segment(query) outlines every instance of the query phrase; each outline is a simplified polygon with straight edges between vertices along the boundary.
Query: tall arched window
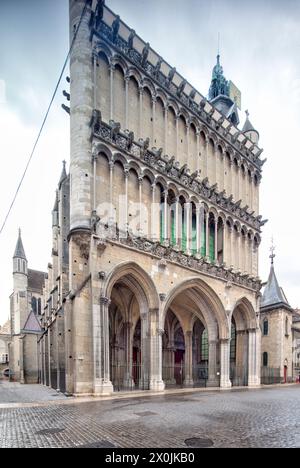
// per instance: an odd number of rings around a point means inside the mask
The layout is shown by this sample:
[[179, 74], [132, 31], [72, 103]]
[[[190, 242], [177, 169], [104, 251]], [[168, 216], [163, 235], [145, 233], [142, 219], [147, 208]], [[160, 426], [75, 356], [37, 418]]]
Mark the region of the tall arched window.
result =
[[268, 335], [269, 328], [269, 324], [267, 319], [265, 319], [263, 323], [263, 335], [266, 336]]
[[288, 336], [289, 336], [289, 322], [288, 317], [286, 317], [285, 322], [285, 335]]
[[191, 205], [192, 215], [192, 247], [191, 249], [192, 255], [196, 255], [197, 253], [197, 223], [196, 206], [193, 202]]
[[263, 354], [263, 366], [266, 367], [268, 366], [268, 354], [269, 353], [265, 352]]
[[204, 221], [202, 224], [201, 241], [201, 257], [206, 257], [207, 253], [206, 252], [206, 225], [207, 221], [206, 220], [206, 213], [204, 213]]
[[216, 260], [215, 257], [215, 241], [216, 243], [215, 234], [215, 219], [213, 215], [210, 215], [209, 222], [209, 258], [211, 262], [214, 262]]
[[33, 296], [31, 301], [32, 311], [33, 311], [36, 316], [38, 311], [38, 306], [37, 299], [34, 297]]

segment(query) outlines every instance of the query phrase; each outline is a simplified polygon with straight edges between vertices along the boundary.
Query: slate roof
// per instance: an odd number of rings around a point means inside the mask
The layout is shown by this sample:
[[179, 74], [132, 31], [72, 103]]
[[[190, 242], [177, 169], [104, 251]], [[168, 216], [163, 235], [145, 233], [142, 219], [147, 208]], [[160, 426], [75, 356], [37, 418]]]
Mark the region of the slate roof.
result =
[[42, 333], [42, 329], [38, 320], [35, 315], [33, 311], [31, 311], [29, 315], [22, 331], [22, 332], [41, 333]]
[[261, 303], [261, 309], [268, 308], [278, 308], [279, 306], [287, 308], [291, 310], [292, 309], [283, 291], [279, 285], [275, 272], [273, 263], [271, 267], [269, 278], [264, 291]]
[[34, 270], [28, 269], [28, 288], [33, 290], [38, 291], [42, 294], [44, 285], [45, 285], [45, 280], [47, 277], [47, 273]]
[[21, 236], [21, 230], [19, 230], [19, 234], [18, 239], [15, 250], [14, 257], [15, 258], [19, 258], [23, 259], [27, 261], [27, 260], [23, 244]]

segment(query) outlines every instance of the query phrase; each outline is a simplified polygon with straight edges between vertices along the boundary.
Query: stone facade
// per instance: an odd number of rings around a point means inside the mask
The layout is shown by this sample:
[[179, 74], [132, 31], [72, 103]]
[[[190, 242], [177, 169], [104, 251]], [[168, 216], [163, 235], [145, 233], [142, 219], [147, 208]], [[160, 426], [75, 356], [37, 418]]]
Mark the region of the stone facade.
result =
[[275, 256], [271, 255], [272, 263], [270, 275], [264, 291], [261, 303], [261, 310], [260, 319], [262, 334], [261, 354], [262, 376], [263, 383], [273, 383], [273, 380], [284, 383], [294, 381], [299, 377], [299, 340], [300, 336], [299, 331], [300, 316], [298, 311], [294, 310], [289, 304], [287, 299], [283, 291], [279, 285], [275, 274], [273, 261]]
[[7, 367], [9, 363], [9, 344], [11, 335], [10, 326], [10, 321], [8, 321], [2, 326], [0, 326], [0, 375], [2, 368], [7, 368]]
[[227, 388], [233, 385], [260, 385], [260, 346], [259, 305], [261, 284], [258, 277], [258, 252], [263, 222], [259, 212], [259, 188], [263, 162], [260, 158], [262, 151], [250, 137], [255, 130], [248, 125], [244, 132], [237, 129], [230, 115], [224, 115], [191, 86], [153, 50], [100, 1], [87, 2], [70, 0], [70, 40], [76, 36], [70, 59], [70, 94], [71, 154], [70, 175], [63, 168], [53, 212], [53, 242], [52, 259], [44, 289], [43, 334], [39, 339], [39, 363], [41, 382], [61, 391], [78, 395], [106, 395], [118, 390], [134, 388], [160, 390], [173, 385], [190, 386], [207, 385]]
[[19, 381], [23, 383], [38, 383], [39, 379], [38, 371], [37, 350], [37, 338], [41, 331], [40, 318], [42, 313], [43, 301], [43, 288], [46, 276], [46, 273], [28, 269], [28, 264], [24, 249], [20, 231], [13, 259], [13, 292], [10, 298], [10, 311], [11, 331], [9, 349], [10, 379], [14, 381]]

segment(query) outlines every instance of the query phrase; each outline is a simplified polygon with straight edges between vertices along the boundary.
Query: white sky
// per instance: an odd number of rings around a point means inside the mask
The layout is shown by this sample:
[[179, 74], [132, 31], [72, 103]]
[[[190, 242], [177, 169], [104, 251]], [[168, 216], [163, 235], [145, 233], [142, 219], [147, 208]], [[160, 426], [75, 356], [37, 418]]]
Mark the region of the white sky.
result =
[[[125, 21], [203, 94], [207, 94], [211, 77], [211, 72], [216, 60], [218, 31], [221, 36], [221, 60], [226, 78], [232, 80], [242, 92], [242, 107], [250, 110], [250, 120], [260, 133], [260, 144], [264, 149], [263, 158], [267, 156], [261, 188], [261, 214], [270, 221], [263, 229], [263, 241], [260, 253], [260, 277], [266, 281], [269, 271], [269, 250], [272, 234], [277, 247], [276, 270], [279, 281], [292, 306], [300, 306], [299, 278], [300, 274], [298, 245], [300, 224], [297, 208], [300, 164], [297, 138], [300, 130], [300, 2], [296, 0], [238, 2], [234, 0], [107, 0], [107, 5]], [[68, 44], [68, 0], [63, 0], [0, 0], [0, 152], [2, 163], [0, 191], [0, 224], [4, 217], [36, 136], [67, 52]], [[5, 230], [0, 237], [1, 280], [0, 285], [0, 324], [9, 317], [9, 295], [12, 291], [12, 257], [16, 243], [18, 226], [22, 227], [22, 235], [30, 268], [45, 270], [51, 254], [51, 212], [63, 158], [69, 161], [69, 140], [68, 117], [59, 107], [64, 100], [61, 94], [62, 89], [68, 89], [67, 83], [63, 82], [26, 179]], [[243, 111], [240, 115], [242, 125], [244, 121]]]

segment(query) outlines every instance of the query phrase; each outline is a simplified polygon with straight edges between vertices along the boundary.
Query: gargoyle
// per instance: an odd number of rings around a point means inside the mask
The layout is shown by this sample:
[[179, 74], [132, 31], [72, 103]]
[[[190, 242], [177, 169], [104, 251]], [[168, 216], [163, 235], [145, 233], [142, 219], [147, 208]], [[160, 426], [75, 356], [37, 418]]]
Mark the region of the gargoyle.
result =
[[157, 160], [161, 159], [162, 154], [163, 150], [163, 148], [161, 148], [158, 150], [155, 149], [157, 148], [152, 148], [152, 150], [155, 156], [156, 161], [159, 161]]
[[136, 35], [136, 32], [133, 30], [131, 30], [128, 40], [128, 46], [129, 50], [132, 50], [133, 48], [133, 42]]
[[171, 69], [168, 75], [167, 82], [166, 80], [166, 85], [169, 87], [171, 83], [172, 82], [176, 72], [176, 68], [175, 67]]
[[184, 79], [179, 86], [177, 90], [177, 96], [180, 98], [181, 97], [185, 87], [187, 83], [186, 79], [185, 81]]
[[207, 177], [203, 179], [202, 184], [205, 188], [206, 187], [208, 186], [208, 181], [209, 181], [208, 177]]
[[226, 190], [223, 190], [223, 191], [219, 193], [219, 195], [220, 199], [224, 198], [226, 194]]
[[175, 161], [175, 156], [173, 156], [166, 164], [166, 172], [170, 172], [173, 169]]
[[161, 68], [162, 62], [163, 64], [163, 59], [160, 57], [156, 65], [155, 64], [154, 73], [155, 78], [157, 78], [159, 74]]
[[103, 19], [104, 9], [105, 0], [98, 0], [97, 6], [95, 12], [95, 28], [98, 29], [101, 21]]
[[146, 138], [146, 140], [143, 140], [142, 145], [142, 151], [143, 155], [145, 154], [149, 147], [150, 143], [150, 138], [148, 138], [150, 137]]
[[192, 90], [189, 97], [190, 101], [193, 101], [195, 99], [196, 95], [196, 91], [197, 90], [193, 89]]
[[215, 184], [212, 186], [211, 185], [211, 190], [212, 192], [216, 190], [218, 188], [218, 184], [217, 183]]
[[130, 151], [132, 147], [134, 140], [134, 132], [130, 131], [128, 134], [127, 145], [127, 150]]
[[111, 125], [111, 132], [110, 136], [112, 141], [116, 141], [116, 138], [120, 131], [121, 127], [120, 123], [112, 122]]
[[228, 202], [231, 203], [232, 203], [233, 199], [233, 195], [230, 195], [228, 199]]
[[240, 208], [242, 201], [243, 200], [240, 200], [236, 202], [234, 206], [236, 208]]
[[148, 59], [150, 49], [150, 45], [151, 44], [147, 43], [143, 50], [142, 54], [142, 58], [141, 63], [142, 67], [145, 67]]
[[199, 177], [201, 171], [197, 170], [191, 175], [191, 180], [193, 181], [198, 178], [198, 175]]
[[116, 38], [117, 39], [120, 27], [120, 17], [118, 16], [117, 15], [112, 25], [112, 36], [113, 42], [116, 42]]
[[204, 99], [202, 99], [200, 103], [200, 108], [203, 110], [204, 109], [206, 104], [206, 100]]
[[93, 211], [92, 214], [91, 220], [91, 224], [92, 232], [95, 233], [96, 233], [97, 229], [97, 226], [100, 220], [100, 217], [98, 216], [96, 211]]
[[101, 111], [96, 109], [94, 109], [92, 113], [92, 116], [90, 122], [90, 128], [92, 128], [94, 132], [98, 132], [100, 129], [102, 118]]
[[186, 175], [188, 169], [188, 165], [186, 164], [184, 164], [179, 171], [179, 178], [180, 178], [185, 175]]

